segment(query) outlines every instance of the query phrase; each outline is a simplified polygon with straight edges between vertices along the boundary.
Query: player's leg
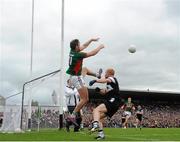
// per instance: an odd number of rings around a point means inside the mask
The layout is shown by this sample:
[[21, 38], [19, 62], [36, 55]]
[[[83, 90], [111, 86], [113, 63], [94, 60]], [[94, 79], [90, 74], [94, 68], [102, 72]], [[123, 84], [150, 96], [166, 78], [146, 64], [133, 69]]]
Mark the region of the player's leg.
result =
[[80, 111], [82, 108], [89, 100], [87, 87], [84, 86], [82, 87], [79, 89], [78, 88], [78, 92], [80, 96], [80, 100], [78, 104], [76, 106], [72, 114], [71, 114], [69, 119], [73, 122], [76, 122], [73, 124], [77, 125], [76, 121], [76, 117], [78, 117], [78, 115], [80, 112]]
[[64, 113], [64, 117], [66, 121], [65, 120], [65, 124], [67, 132], [70, 132], [70, 128], [69, 130], [70, 124], [71, 123], [68, 119], [69, 111], [66, 110]]
[[136, 120], [135, 127], [138, 128], [139, 123], [139, 119], [137, 117]]
[[107, 116], [103, 114], [105, 113], [101, 113], [99, 124], [98, 136], [97, 134], [96, 140], [100, 140], [105, 138], [105, 135], [103, 129], [103, 123], [102, 123], [104, 119], [104, 118]]
[[93, 112], [93, 126], [91, 130], [93, 132], [98, 130], [99, 128], [99, 123], [100, 119], [104, 118], [106, 115], [105, 114], [107, 111], [105, 104], [101, 104], [95, 108]]
[[103, 70], [100, 68], [98, 72], [96, 73], [92, 71], [86, 67], [83, 67], [82, 70], [81, 74], [84, 78], [86, 75], [93, 76], [98, 78], [102, 78], [101, 77]]
[[138, 124], [141, 131], [142, 125], [142, 124], [140, 120], [139, 121], [139, 124]]
[[82, 109], [80, 112], [81, 117], [80, 128], [82, 131], [84, 128], [84, 117]]
[[76, 123], [79, 125], [74, 125], [74, 132], [78, 132], [80, 128], [81, 120], [82, 122], [81, 114], [79, 113], [77, 117], [76, 115]]
[[80, 96], [80, 100], [79, 102], [76, 106], [73, 112], [72, 113], [69, 117], [69, 119], [73, 122], [75, 122], [75, 118], [77, 114], [77, 117], [79, 113], [82, 108], [89, 100], [88, 94], [88, 90], [86, 86], [85, 88], [85, 84], [83, 79], [82, 76], [71, 76], [70, 80], [73, 86], [77, 89]]
[[128, 128], [128, 121], [131, 116], [131, 113], [127, 111], [126, 114], [124, 126], [124, 128]]
[[85, 83], [82, 76], [71, 76], [70, 81], [73, 86], [77, 89], [80, 96], [80, 100], [78, 104], [76, 106], [73, 112], [73, 114], [75, 113], [76, 115], [76, 112], [78, 116], [78, 114], [82, 108], [88, 101], [89, 99], [88, 94], [88, 90], [86, 86], [85, 87]]
[[71, 123], [67, 118], [66, 120], [66, 124], [65, 122], [66, 127], [66, 131], [69, 132], [70, 132], [70, 128], [69, 128], [71, 124]]
[[125, 128], [125, 117], [122, 117], [122, 128]]
[[88, 91], [87, 87], [83, 86], [82, 88], [78, 89], [78, 92], [80, 96], [80, 100], [76, 107], [75, 106], [74, 112], [80, 112], [80, 111], [85, 104], [89, 101], [88, 92]]
[[128, 128], [128, 124], [129, 116], [127, 114], [125, 121], [124, 128]]
[[140, 130], [142, 129], [142, 114], [139, 120], [139, 124]]
[[85, 77], [87, 75], [88, 69], [85, 67], [83, 67], [81, 73], [82, 76]]
[[69, 113], [70, 115], [73, 111], [75, 107], [76, 106], [67, 106], [67, 109], [64, 114], [66, 122], [66, 129], [68, 133], [70, 131], [69, 127], [74, 124], [74, 126], [76, 124], [77, 126], [76, 122], [75, 124], [69, 119]]

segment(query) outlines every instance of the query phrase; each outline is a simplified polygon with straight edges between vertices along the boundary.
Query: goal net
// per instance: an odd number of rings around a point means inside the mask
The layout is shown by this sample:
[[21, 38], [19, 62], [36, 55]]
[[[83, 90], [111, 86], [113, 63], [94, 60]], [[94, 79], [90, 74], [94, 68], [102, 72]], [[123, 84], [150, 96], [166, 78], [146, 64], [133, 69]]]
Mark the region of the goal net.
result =
[[[60, 72], [56, 72], [51, 74], [50, 74], [41, 78], [36, 79], [26, 85], [24, 91], [24, 96], [23, 115], [22, 114], [23, 118], [22, 120], [26, 120], [23, 124], [23, 129], [25, 130], [29, 129], [30, 130], [38, 130], [41, 128], [58, 128], [59, 124], [59, 112], [60, 106], [65, 106], [64, 97], [60, 98], [59, 99], [60, 93], [60, 88], [59, 84], [60, 80]], [[58, 100], [59, 100], [62, 99], [63, 104], [59, 104]]]
[[2, 125], [0, 129], [0, 132], [6, 133], [7, 131], [8, 133], [15, 132], [21, 132], [20, 126], [21, 110], [21, 105], [22, 104], [18, 103], [18, 99], [19, 101], [21, 97], [21, 93], [18, 93], [18, 95], [13, 95], [8, 97], [4, 100], [4, 104], [3, 109], [1, 112], [2, 121]]
[[[59, 71], [53, 73], [53, 72], [43, 76], [37, 78], [25, 83], [24, 88], [24, 95], [23, 104], [22, 101], [22, 94], [21, 94], [17, 96], [20, 101], [15, 101], [18, 99], [15, 97], [11, 97], [13, 98], [8, 99], [8, 103], [7, 101], [5, 107], [3, 114], [3, 121], [2, 126], [0, 130], [2, 132], [20, 132], [28, 130], [39, 130], [39, 128], [58, 128], [59, 120], [59, 112], [60, 106], [65, 106], [64, 98], [59, 98], [60, 88], [59, 84], [60, 80], [60, 76]], [[63, 104], [58, 105], [58, 99], [63, 99]]]
[[3, 121], [2, 126], [0, 130], [2, 131], [0, 132], [21, 132], [20, 124], [21, 112], [21, 106], [16, 105], [18, 106], [13, 105], [9, 106], [8, 106], [9, 105], [5, 106], [5, 109], [3, 115]]

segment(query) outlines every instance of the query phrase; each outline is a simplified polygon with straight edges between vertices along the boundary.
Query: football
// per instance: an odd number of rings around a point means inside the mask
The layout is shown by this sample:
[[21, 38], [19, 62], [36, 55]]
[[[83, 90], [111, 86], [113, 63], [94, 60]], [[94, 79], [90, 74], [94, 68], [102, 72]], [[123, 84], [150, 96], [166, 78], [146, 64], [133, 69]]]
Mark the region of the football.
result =
[[130, 45], [128, 51], [131, 53], [135, 53], [136, 51], [136, 46], [134, 45]]

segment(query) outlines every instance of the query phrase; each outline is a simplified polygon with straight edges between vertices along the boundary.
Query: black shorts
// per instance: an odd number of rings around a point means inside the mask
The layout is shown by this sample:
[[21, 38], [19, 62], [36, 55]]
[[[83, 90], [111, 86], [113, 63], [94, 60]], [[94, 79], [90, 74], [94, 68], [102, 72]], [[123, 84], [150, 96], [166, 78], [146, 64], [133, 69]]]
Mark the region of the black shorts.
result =
[[110, 98], [103, 102], [105, 105], [107, 110], [106, 115], [110, 117], [112, 117], [118, 110], [120, 106], [121, 102], [119, 98], [112, 98], [114, 97]]
[[124, 117], [122, 117], [122, 124], [125, 122], [126, 118]]
[[142, 114], [136, 114], [137, 119], [140, 121], [142, 121]]

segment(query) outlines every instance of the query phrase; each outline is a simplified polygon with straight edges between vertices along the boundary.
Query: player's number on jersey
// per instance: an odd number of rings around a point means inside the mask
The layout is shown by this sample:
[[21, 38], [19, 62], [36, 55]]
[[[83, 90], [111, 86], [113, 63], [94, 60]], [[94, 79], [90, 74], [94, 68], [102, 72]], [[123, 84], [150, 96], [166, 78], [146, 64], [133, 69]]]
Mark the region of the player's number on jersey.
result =
[[69, 65], [73, 64], [72, 63], [72, 57], [73, 56], [69, 55]]

